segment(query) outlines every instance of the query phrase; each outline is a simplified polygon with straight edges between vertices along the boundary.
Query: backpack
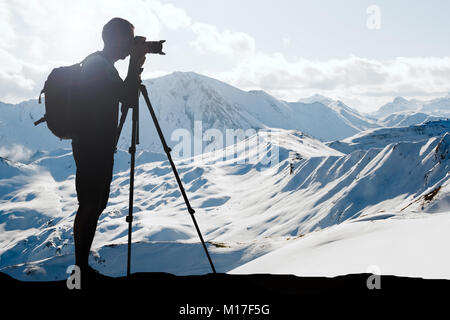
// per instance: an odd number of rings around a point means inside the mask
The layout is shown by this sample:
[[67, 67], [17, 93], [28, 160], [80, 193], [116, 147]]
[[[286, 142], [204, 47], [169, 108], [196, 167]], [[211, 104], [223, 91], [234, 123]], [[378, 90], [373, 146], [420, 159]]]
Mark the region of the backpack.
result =
[[43, 117], [33, 123], [36, 126], [45, 121], [48, 127], [55, 136], [61, 139], [72, 139], [74, 136], [76, 125], [74, 122], [74, 110], [77, 106], [77, 92], [78, 90], [82, 65], [92, 54], [79, 63], [69, 66], [58, 67], [53, 69], [46, 80], [43, 88], [40, 93], [38, 101], [41, 103], [41, 94], [45, 93], [45, 113]]

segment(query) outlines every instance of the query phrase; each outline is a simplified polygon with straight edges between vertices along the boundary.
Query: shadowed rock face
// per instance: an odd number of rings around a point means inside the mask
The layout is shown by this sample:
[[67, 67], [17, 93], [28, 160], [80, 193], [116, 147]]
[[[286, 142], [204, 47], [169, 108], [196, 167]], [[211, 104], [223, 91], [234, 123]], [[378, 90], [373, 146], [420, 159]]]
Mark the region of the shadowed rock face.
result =
[[450, 134], [448, 131], [442, 138], [436, 148], [436, 157], [439, 161], [440, 164], [441, 162], [442, 161], [448, 159], [450, 155]]

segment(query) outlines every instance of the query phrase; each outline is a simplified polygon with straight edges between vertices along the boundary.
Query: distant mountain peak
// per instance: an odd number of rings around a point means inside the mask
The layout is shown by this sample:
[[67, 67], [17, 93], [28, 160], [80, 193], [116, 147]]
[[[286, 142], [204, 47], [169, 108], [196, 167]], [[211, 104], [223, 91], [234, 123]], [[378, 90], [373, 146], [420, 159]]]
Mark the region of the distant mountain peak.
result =
[[268, 95], [268, 93], [263, 90], [249, 90], [248, 93], [260, 95]]
[[298, 102], [305, 103], [312, 103], [317, 102], [322, 103], [327, 105], [328, 104], [334, 101], [335, 100], [317, 93], [307, 98], [302, 98], [298, 100]]
[[180, 80], [185, 81], [191, 81], [195, 79], [195, 80], [208, 81], [208, 80], [215, 81], [219, 81], [215, 79], [192, 71], [176, 71], [169, 74], [167, 74], [163, 76], [150, 79], [146, 79], [145, 81], [154, 81], [160, 79]]
[[172, 75], [179, 76], [204, 76], [202, 75], [192, 71], [175, 71], [171, 73]]
[[393, 103], [407, 103], [408, 101], [408, 100], [400, 96], [398, 96], [394, 98]]

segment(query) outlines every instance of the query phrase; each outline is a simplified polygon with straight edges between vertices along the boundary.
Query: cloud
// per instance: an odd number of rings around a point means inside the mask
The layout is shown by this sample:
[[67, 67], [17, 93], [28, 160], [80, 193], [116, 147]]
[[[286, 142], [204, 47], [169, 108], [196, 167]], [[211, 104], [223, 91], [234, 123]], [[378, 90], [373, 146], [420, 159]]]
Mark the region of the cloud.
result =
[[168, 28], [173, 30], [181, 28], [188, 28], [191, 24], [191, 19], [186, 13], [183, 9], [176, 7], [169, 3], [163, 4], [159, 2], [152, 2], [150, 5], [157, 15], [161, 23]]
[[192, 25], [192, 31], [196, 34], [197, 38], [189, 44], [201, 53], [213, 53], [227, 57], [231, 59], [236, 58], [240, 58], [254, 54], [255, 48], [255, 40], [249, 35], [243, 32], [236, 32], [228, 30], [220, 31], [214, 26], [202, 23], [196, 23]]
[[0, 48], [0, 60], [2, 63], [2, 67], [0, 70], [0, 97], [2, 97], [6, 100], [14, 100], [26, 96], [33, 91], [36, 85], [35, 79], [39, 77], [38, 74], [36, 78], [36, 68], [23, 62], [4, 50]]
[[13, 144], [10, 148], [0, 147], [0, 157], [6, 158], [10, 160], [17, 161], [28, 161], [31, 156], [33, 152], [25, 147], [21, 145]]
[[16, 0], [0, 2], [0, 35], [2, 40], [0, 44], [0, 59], [2, 67], [0, 71], [0, 101], [15, 103], [25, 99], [37, 96], [52, 68], [64, 65], [69, 65], [81, 60], [90, 53], [102, 48], [101, 30], [104, 24], [112, 18], [118, 16], [127, 19], [134, 24], [136, 34], [148, 36], [157, 39], [164, 28], [173, 29], [188, 27], [191, 22], [187, 14], [181, 9], [170, 4], [157, 1], [135, 0], [124, 1], [98, 0], [94, 1], [86, 0], [71, 1], [65, 0], [48, 0], [44, 1]]
[[[372, 96], [383, 97], [387, 100], [394, 96], [400, 95], [411, 96], [439, 95], [449, 91], [450, 77], [450, 57], [400, 57], [389, 60], [379, 60], [362, 58], [353, 56], [343, 59], [315, 60], [300, 58], [289, 60], [281, 53], [269, 54], [259, 52], [240, 62], [231, 70], [211, 75], [221, 80], [246, 90], [255, 89], [263, 89], [280, 98], [288, 100], [295, 100], [318, 92], [333, 97], [347, 97], [354, 100]], [[374, 109], [374, 104], [366, 107]], [[378, 103], [381, 99], [373, 99]]]

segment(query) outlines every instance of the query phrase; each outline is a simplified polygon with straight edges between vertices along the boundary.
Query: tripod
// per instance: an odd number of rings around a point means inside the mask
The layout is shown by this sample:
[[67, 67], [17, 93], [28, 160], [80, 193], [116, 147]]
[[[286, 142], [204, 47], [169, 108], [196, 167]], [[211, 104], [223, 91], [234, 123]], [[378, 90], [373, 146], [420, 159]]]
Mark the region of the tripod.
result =
[[[126, 220], [128, 223], [128, 243], [127, 266], [127, 276], [130, 276], [131, 262], [131, 244], [132, 232], [133, 210], [134, 180], [135, 159], [136, 145], [139, 144], [139, 98], [136, 104], [133, 108], [132, 117], [132, 124], [131, 145], [129, 149], [129, 152], [131, 156], [130, 169], [130, 183], [129, 206], [129, 212]], [[167, 145], [149, 98], [146, 86], [140, 83], [140, 91], [144, 98], [150, 113], [167, 156], [188, 210], [201, 242], [213, 272], [216, 273], [216, 271], [210, 256], [195, 218], [194, 215], [195, 211], [190, 204], [170, 153], [171, 149]], [[128, 105], [122, 112], [119, 125], [116, 146], [120, 136], [129, 108]]]

